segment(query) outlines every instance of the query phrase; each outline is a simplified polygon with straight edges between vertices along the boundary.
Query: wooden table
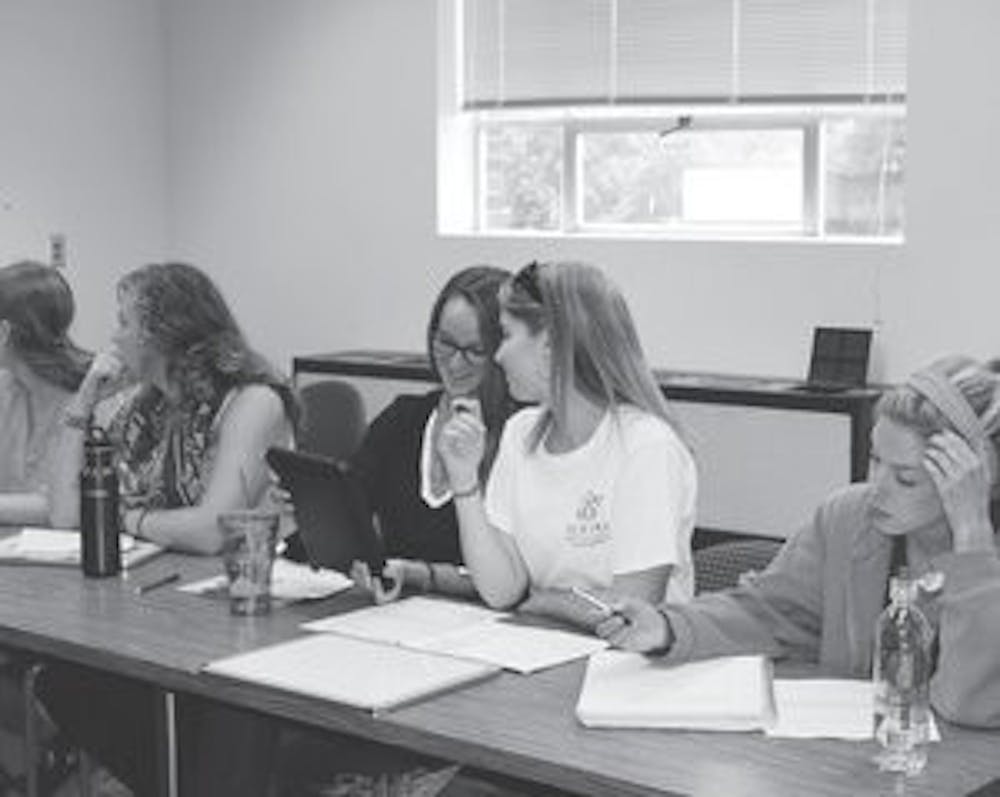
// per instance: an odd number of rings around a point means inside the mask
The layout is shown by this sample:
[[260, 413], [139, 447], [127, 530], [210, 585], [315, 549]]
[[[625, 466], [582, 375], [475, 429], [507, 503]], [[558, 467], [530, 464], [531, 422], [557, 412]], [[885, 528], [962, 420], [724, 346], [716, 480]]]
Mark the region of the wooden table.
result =
[[[299, 622], [358, 605], [360, 596], [348, 593], [320, 603], [279, 608], [264, 618], [232, 618], [224, 601], [186, 594], [168, 586], [139, 597], [134, 586], [177, 570], [186, 581], [219, 572], [218, 560], [167, 554], [143, 565], [123, 579], [86, 579], [74, 568], [0, 565], [0, 644], [142, 679], [169, 694], [179, 692], [204, 695], [318, 727], [399, 745], [583, 794], [618, 795], [869, 795], [893, 793], [893, 779], [877, 772], [870, 761], [874, 745], [831, 741], [769, 740], [758, 734], [697, 733], [584, 729], [572, 714], [584, 667], [581, 661], [528, 677], [509, 674], [374, 718], [361, 711], [200, 673], [207, 661], [297, 636]], [[905, 784], [907, 795], [962, 795], [1000, 775], [1000, 732], [980, 732], [942, 725], [943, 742], [932, 747], [926, 774]]]

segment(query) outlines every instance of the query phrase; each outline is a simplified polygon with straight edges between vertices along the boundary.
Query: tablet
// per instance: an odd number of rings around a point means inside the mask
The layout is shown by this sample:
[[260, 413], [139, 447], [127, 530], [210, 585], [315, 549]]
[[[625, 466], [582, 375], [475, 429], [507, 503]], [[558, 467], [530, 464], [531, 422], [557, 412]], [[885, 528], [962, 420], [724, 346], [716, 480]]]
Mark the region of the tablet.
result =
[[381, 576], [384, 565], [384, 551], [362, 485], [348, 463], [315, 454], [273, 447], [266, 452], [266, 461], [292, 496], [299, 535], [310, 563], [318, 567], [327, 567], [349, 575], [354, 560], [366, 562], [373, 576]]

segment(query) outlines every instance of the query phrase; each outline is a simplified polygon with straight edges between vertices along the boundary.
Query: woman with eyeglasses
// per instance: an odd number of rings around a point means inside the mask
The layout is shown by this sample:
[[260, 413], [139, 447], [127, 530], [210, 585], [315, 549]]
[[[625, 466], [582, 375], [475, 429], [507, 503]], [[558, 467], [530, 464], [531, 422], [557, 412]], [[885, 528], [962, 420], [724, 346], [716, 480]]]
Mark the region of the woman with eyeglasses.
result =
[[403, 587], [471, 596], [476, 592], [461, 566], [462, 558], [452, 498], [453, 490], [436, 445], [442, 429], [456, 412], [467, 412], [481, 421], [484, 431], [484, 455], [478, 466], [478, 476], [484, 479], [490, 470], [502, 427], [512, 408], [504, 377], [492, 358], [500, 342], [498, 289], [511, 276], [507, 271], [489, 266], [474, 266], [459, 271], [447, 281], [433, 304], [427, 329], [427, 348], [431, 367], [441, 386], [425, 395], [401, 395], [373, 421], [353, 462], [379, 523], [388, 559], [385, 575], [391, 579], [389, 589], [370, 577], [366, 565], [360, 563], [353, 568], [356, 582], [366, 585], [379, 603], [397, 598]]
[[[388, 561], [384, 573], [388, 586], [371, 577], [365, 564], [356, 562], [352, 575], [356, 583], [367, 588], [379, 604], [395, 600], [404, 590], [476, 597], [475, 586], [461, 565], [464, 559], [453, 502], [455, 491], [438, 449], [442, 430], [457, 413], [475, 417], [483, 432], [484, 455], [476, 467], [478, 480], [487, 478], [504, 424], [513, 407], [503, 374], [493, 359], [500, 342], [498, 290], [511, 277], [507, 271], [489, 266], [473, 266], [457, 272], [442, 288], [433, 305], [427, 329], [427, 348], [432, 370], [441, 385], [425, 395], [400, 395], [373, 421], [352, 463], [378, 519]], [[443, 761], [356, 739], [287, 731], [276, 778], [279, 795], [388, 793], [429, 797], [453, 783], [458, 768]]]
[[605, 617], [601, 593], [656, 599], [688, 600], [693, 590], [690, 544], [694, 517], [697, 478], [695, 464], [644, 357], [629, 310], [621, 293], [599, 269], [581, 263], [558, 262], [528, 265], [503, 287], [500, 294], [503, 340], [494, 357], [504, 371], [513, 398], [540, 406], [523, 409], [508, 420], [489, 478], [483, 482], [480, 465], [487, 450], [485, 430], [477, 418], [465, 414], [452, 417], [443, 430], [439, 449], [452, 487], [467, 567], [482, 598], [491, 606], [555, 616], [591, 629]]

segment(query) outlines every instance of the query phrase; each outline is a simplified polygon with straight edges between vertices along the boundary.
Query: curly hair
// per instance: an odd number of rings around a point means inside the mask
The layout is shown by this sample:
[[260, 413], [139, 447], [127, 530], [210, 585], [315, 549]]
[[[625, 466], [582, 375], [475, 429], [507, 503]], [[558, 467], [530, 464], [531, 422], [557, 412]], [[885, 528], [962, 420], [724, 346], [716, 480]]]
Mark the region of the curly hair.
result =
[[49, 382], [70, 391], [77, 389], [89, 367], [92, 356], [73, 342], [67, 333], [75, 315], [75, 302], [69, 285], [61, 273], [54, 268], [34, 261], [20, 261], [0, 269], [0, 319], [7, 321], [10, 327], [9, 343], [19, 359], [35, 374]]
[[280, 397], [290, 420], [294, 423], [298, 416], [298, 406], [290, 388], [265, 359], [249, 346], [230, 309], [214, 282], [201, 270], [187, 263], [167, 262], [145, 265], [126, 274], [118, 283], [118, 294], [132, 296], [140, 327], [147, 343], [165, 359], [168, 379], [179, 388], [182, 403], [196, 404], [217, 402], [233, 387], [250, 384], [263, 384], [272, 388]]

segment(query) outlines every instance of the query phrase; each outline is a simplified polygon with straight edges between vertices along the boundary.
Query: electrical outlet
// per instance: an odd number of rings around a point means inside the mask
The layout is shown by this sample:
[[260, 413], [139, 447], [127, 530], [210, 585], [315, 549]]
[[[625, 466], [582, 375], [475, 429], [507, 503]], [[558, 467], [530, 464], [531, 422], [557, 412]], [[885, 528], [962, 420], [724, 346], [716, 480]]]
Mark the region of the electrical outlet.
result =
[[49, 236], [49, 254], [50, 264], [52, 267], [61, 269], [66, 267], [66, 236], [60, 233], [56, 233]]

